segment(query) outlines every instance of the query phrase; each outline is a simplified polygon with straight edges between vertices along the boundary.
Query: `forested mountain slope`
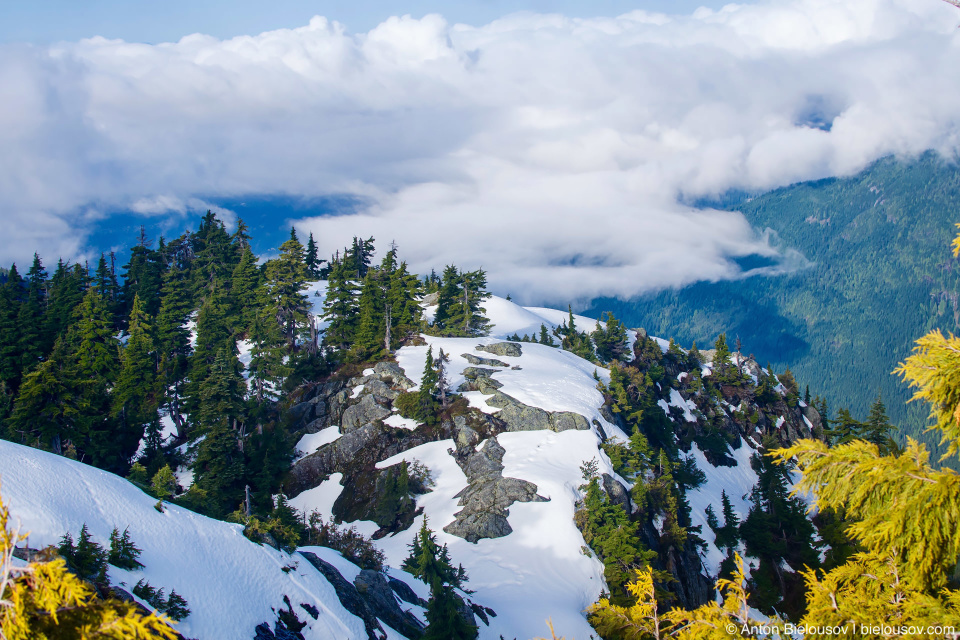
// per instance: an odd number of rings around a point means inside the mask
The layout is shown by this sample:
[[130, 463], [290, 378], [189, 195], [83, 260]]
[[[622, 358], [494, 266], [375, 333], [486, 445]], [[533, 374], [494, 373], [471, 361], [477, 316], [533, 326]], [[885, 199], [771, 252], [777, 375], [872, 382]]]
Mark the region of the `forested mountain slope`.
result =
[[605, 299], [596, 301], [588, 315], [611, 309], [629, 326], [641, 326], [655, 334], [674, 337], [683, 343], [710, 344], [721, 331], [740, 338], [746, 351], [754, 354], [761, 363], [771, 362], [777, 370], [790, 366], [799, 381], [827, 397], [832, 418], [838, 408], [847, 408], [863, 420], [871, 403], [880, 394], [904, 434], [917, 436], [928, 423], [926, 406], [905, 403], [910, 393], [890, 372], [911, 352], [914, 338], [933, 328], [956, 332], [960, 315], [958, 304], [959, 263], [948, 250], [960, 206], [960, 168], [930, 152], [915, 160], [882, 159], [857, 176], [798, 184], [754, 197], [734, 196], [714, 205], [741, 211], [756, 228], [775, 230], [783, 247], [797, 250], [805, 256], [809, 265], [785, 275], [747, 277], [741, 280], [698, 284], [629, 301]]

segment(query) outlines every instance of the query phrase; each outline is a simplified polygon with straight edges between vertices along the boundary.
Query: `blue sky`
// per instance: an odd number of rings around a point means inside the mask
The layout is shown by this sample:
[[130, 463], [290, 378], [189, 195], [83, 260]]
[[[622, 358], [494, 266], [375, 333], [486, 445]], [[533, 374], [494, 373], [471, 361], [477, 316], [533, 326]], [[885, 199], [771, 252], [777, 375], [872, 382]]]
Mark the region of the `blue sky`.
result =
[[0, 5], [0, 42], [25, 42], [47, 44], [62, 40], [70, 41], [97, 35], [131, 41], [152, 43], [175, 41], [184, 35], [198, 32], [222, 38], [260, 33], [269, 30], [301, 26], [316, 14], [344, 23], [350, 32], [366, 32], [390, 16], [409, 14], [417, 19], [428, 13], [440, 13], [450, 22], [461, 22], [478, 26], [515, 11], [554, 12], [573, 17], [615, 16], [637, 9], [683, 14], [691, 12], [700, 6], [718, 8], [726, 3], [715, 0], [490, 0], [459, 2], [432, 0], [408, 0], [404, 2], [331, 0], [164, 0], [1, 0]]

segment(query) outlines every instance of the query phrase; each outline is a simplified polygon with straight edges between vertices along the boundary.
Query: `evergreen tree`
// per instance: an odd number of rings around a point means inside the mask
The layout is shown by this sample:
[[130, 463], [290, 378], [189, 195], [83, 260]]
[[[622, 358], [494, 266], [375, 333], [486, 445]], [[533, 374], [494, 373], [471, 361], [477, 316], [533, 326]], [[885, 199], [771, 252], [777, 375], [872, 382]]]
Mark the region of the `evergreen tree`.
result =
[[432, 640], [471, 640], [477, 637], [478, 631], [477, 627], [469, 624], [459, 613], [454, 588], [461, 588], [467, 577], [462, 567], [454, 568], [451, 562], [447, 546], [440, 547], [433, 532], [429, 529], [427, 519], [425, 518], [413, 542], [409, 545], [410, 553], [403, 563], [402, 568], [428, 585], [431, 592], [426, 614], [428, 625], [423, 637]]
[[23, 363], [23, 355], [21, 351], [20, 333], [18, 324], [19, 310], [25, 295], [25, 288], [24, 283], [17, 270], [16, 264], [13, 264], [8, 272], [6, 282], [0, 285], [0, 381], [14, 393], [19, 387]]
[[279, 257], [269, 261], [265, 264], [267, 303], [273, 313], [290, 350], [295, 350], [299, 333], [308, 321], [310, 306], [307, 298], [302, 292], [307, 288], [309, 275], [304, 261], [303, 247], [297, 239], [295, 231], [291, 228], [291, 238], [281, 245]]
[[257, 266], [257, 260], [248, 244], [242, 251], [240, 260], [232, 273], [230, 293], [231, 310], [230, 314], [235, 320], [234, 330], [239, 333], [246, 333], [249, 329], [257, 310], [261, 293], [261, 273]]
[[217, 218], [215, 214], [208, 210], [193, 237], [194, 251], [195, 256], [191, 267], [194, 295], [196, 299], [205, 301], [218, 290], [222, 293], [228, 286], [229, 280], [240, 259], [242, 247], [232, 241], [222, 221]]
[[75, 318], [75, 311], [83, 298], [89, 282], [89, 278], [84, 268], [79, 265], [67, 265], [61, 260], [50, 282], [48, 301], [45, 313], [44, 326], [44, 333], [52, 346], [52, 340], [65, 333]]
[[110, 547], [107, 559], [108, 563], [123, 569], [130, 570], [136, 570], [144, 566], [138, 559], [142, 552], [134, 543], [126, 527], [121, 535], [116, 527], [110, 534]]
[[139, 296], [135, 296], [130, 316], [127, 324], [129, 336], [121, 357], [121, 369], [112, 396], [112, 415], [118, 419], [116, 436], [122, 457], [128, 458], [135, 453], [147, 426], [159, 422], [156, 377], [156, 359], [150, 334], [152, 330], [149, 319], [144, 312]]
[[159, 311], [160, 301], [160, 292], [166, 265], [160, 252], [150, 248], [151, 242], [147, 238], [142, 226], [137, 245], [131, 248], [130, 261], [123, 267], [125, 271], [121, 291], [119, 314], [122, 319], [129, 318], [132, 311], [135, 298], [140, 297], [143, 312], [152, 317], [156, 316]]
[[438, 291], [437, 307], [432, 326], [442, 334], [446, 329], [456, 330], [456, 320], [454, 307], [459, 297], [460, 272], [454, 265], [447, 265], [444, 270], [441, 279], [441, 284]]
[[[115, 271], [112, 266], [108, 266], [105, 254], [101, 253], [97, 268], [94, 277], [93, 284], [99, 293], [104, 299], [110, 312], [114, 324], [116, 324], [116, 314], [120, 288], [117, 279]], [[114, 257], [111, 252], [111, 263]]]
[[346, 353], [354, 341], [358, 326], [359, 316], [359, 310], [357, 302], [357, 294], [358, 288], [347, 267], [339, 259], [333, 259], [328, 277], [328, 287], [325, 301], [323, 318], [328, 323], [324, 336], [324, 346], [330, 348], [339, 353]]
[[165, 463], [154, 475], [151, 481], [151, 491], [155, 497], [161, 500], [167, 500], [171, 498], [175, 495], [177, 488], [177, 483], [175, 475], [169, 465]]
[[161, 292], [161, 304], [156, 323], [156, 342], [159, 361], [157, 381], [162, 405], [176, 427], [178, 440], [186, 439], [187, 424], [183, 404], [183, 399], [189, 366], [189, 357], [191, 353], [190, 334], [186, 325], [192, 310], [189, 274], [175, 265], [164, 275], [164, 283]]
[[260, 308], [253, 319], [249, 336], [251, 343], [251, 361], [249, 367], [249, 380], [253, 396], [256, 402], [261, 405], [266, 402], [273, 402], [277, 400], [284, 381], [291, 372], [291, 367], [285, 362], [286, 344], [280, 329], [269, 309]]
[[715, 352], [712, 363], [712, 372], [711, 376], [720, 384], [730, 384], [735, 382], [735, 376], [731, 374], [731, 365], [730, 360], [731, 354], [727, 345], [725, 334], [720, 334], [717, 339], [714, 346]]
[[184, 389], [184, 411], [195, 419], [200, 409], [202, 386], [209, 376], [214, 362], [218, 354], [225, 349], [232, 354], [236, 351], [236, 344], [229, 316], [229, 301], [221, 288], [216, 287], [208, 296], [197, 315], [196, 334], [196, 342], [193, 353], [189, 360], [189, 380]]
[[539, 337], [539, 343], [549, 346], [557, 346], [544, 323], [541, 325]]
[[384, 338], [386, 329], [387, 293], [384, 281], [387, 277], [378, 269], [369, 269], [363, 280], [358, 301], [358, 325], [353, 346], [351, 348], [351, 360], [359, 362], [374, 359], [383, 354], [385, 345]]
[[417, 404], [416, 419], [427, 424], [434, 424], [436, 421], [436, 411], [437, 407], [435, 399], [439, 377], [432, 351], [432, 346], [429, 346], [427, 352], [422, 380], [417, 395]]
[[47, 300], [47, 275], [38, 256], [35, 252], [33, 263], [27, 275], [27, 288], [25, 300], [19, 305], [17, 321], [19, 341], [18, 350], [21, 355], [20, 369], [24, 372], [30, 371], [40, 362], [46, 353], [46, 337], [43, 332], [44, 325], [43, 321]]
[[612, 312], [605, 312], [605, 326], [601, 326], [600, 321], [596, 322], [596, 327], [591, 336], [596, 349], [596, 353], [602, 362], [609, 362], [615, 360], [623, 360], [628, 359], [629, 353], [627, 332], [625, 326], [613, 316]]
[[312, 232], [309, 235], [305, 256], [305, 264], [307, 272], [312, 280], [320, 280], [320, 266], [324, 261], [318, 258], [318, 250]]
[[72, 385], [77, 395], [76, 401], [78, 410], [76, 425], [77, 431], [73, 439], [81, 451], [87, 453], [92, 464], [122, 473], [126, 471], [129, 443], [128, 439], [118, 438], [114, 432], [115, 423], [111, 415], [111, 393], [117, 381], [120, 370], [120, 343], [116, 336], [108, 301], [92, 287], [87, 292], [78, 310], [78, 319], [66, 339], [76, 350], [76, 354], [69, 354], [68, 358], [73, 365], [74, 376]]
[[24, 377], [12, 414], [7, 422], [8, 436], [12, 440], [48, 449], [58, 454], [62, 453], [66, 441], [78, 441], [82, 429], [79, 419], [84, 408], [80, 403], [81, 395], [76, 367], [63, 339], [58, 339], [49, 357]]

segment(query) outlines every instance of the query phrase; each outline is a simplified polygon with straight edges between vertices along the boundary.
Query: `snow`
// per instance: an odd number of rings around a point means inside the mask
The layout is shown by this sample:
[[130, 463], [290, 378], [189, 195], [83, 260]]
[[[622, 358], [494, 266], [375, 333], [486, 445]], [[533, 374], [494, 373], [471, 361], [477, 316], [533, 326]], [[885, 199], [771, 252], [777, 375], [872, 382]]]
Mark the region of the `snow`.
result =
[[410, 430], [415, 430], [418, 425], [417, 421], [412, 419], [407, 418], [395, 413], [383, 420], [383, 423], [392, 427]]
[[329, 517], [334, 503], [343, 490], [342, 481], [343, 473], [332, 473], [329, 478], [316, 487], [303, 492], [288, 500], [289, 504], [303, 514], [308, 516], [315, 511], [320, 513], [325, 517]]
[[[161, 514], [154, 507], [156, 500], [119, 476], [52, 454], [0, 440], [0, 462], [3, 499], [15, 518], [20, 517], [25, 530], [30, 531], [29, 545], [35, 548], [55, 544], [69, 530], [75, 538], [84, 522], [96, 542], [108, 546], [111, 530], [129, 528], [132, 539], [142, 550], [143, 571], [130, 572], [110, 567], [109, 574], [114, 583], [124, 582], [129, 589], [140, 577], [168, 593], [173, 589], [185, 597], [193, 613], [176, 627], [183, 636], [209, 640], [252, 637], [256, 624], [277, 619], [275, 611], [284, 607], [283, 596], [287, 594], [298, 614], [305, 613], [297, 606], [302, 602], [319, 608], [319, 620], [303, 614], [299, 617], [308, 624], [302, 632], [307, 639], [349, 638], [366, 639], [363, 622], [343, 609], [332, 586], [307, 561], [248, 541], [242, 534], [242, 526], [214, 520], [168, 503]], [[281, 568], [295, 563], [298, 568], [285, 574]]]
[[703, 555], [704, 565], [711, 576], [716, 577], [725, 554], [713, 544], [714, 534], [707, 524], [705, 511], [711, 505], [722, 525], [722, 492], [726, 492], [734, 510], [742, 522], [746, 517], [750, 508], [749, 496], [758, 479], [750, 464], [750, 458], [756, 452], [741, 438], [741, 446], [730, 453], [738, 465], [734, 467], [713, 467], [694, 442], [692, 446], [692, 453], [697, 465], [706, 475], [706, 482], [697, 489], [688, 491], [686, 495], [691, 508], [691, 518], [693, 525], [700, 525], [702, 529], [702, 536], [708, 543], [707, 548]]
[[460, 354], [469, 353], [483, 357], [497, 358], [512, 365], [519, 365], [521, 370], [505, 369], [496, 371], [493, 378], [504, 385], [500, 391], [528, 405], [551, 411], [571, 411], [581, 414], [590, 421], [599, 417], [599, 409], [603, 403], [603, 397], [596, 388], [597, 382], [592, 376], [596, 370], [602, 382], [609, 383], [609, 371], [568, 352], [544, 345], [521, 342], [522, 355], [518, 357], [500, 356], [474, 350], [477, 344], [491, 344], [502, 340], [490, 337], [472, 338], [444, 338], [424, 336], [427, 346], [402, 347], [396, 354], [397, 362], [411, 380], [419, 383], [422, 378], [426, 354], [429, 346], [436, 357], [441, 349], [450, 356], [447, 373], [449, 388], [456, 389], [465, 379], [461, 372], [471, 365]]
[[670, 406], [675, 406], [683, 410], [684, 419], [689, 422], [696, 422], [697, 420], [693, 412], [696, 408], [695, 404], [683, 398], [681, 394], [675, 389], [671, 388], [670, 393], [671, 397], [670, 402]]
[[332, 426], [312, 434], [306, 434], [297, 442], [296, 449], [298, 453], [297, 459], [300, 459], [316, 451], [321, 447], [337, 440], [341, 435], [338, 426]]

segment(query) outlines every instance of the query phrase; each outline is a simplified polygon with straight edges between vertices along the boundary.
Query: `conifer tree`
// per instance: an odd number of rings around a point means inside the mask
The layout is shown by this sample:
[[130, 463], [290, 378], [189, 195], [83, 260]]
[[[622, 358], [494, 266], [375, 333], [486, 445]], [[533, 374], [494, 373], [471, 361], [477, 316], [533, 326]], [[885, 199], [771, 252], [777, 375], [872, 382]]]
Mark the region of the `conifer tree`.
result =
[[386, 291], [384, 281], [385, 277], [379, 269], [369, 269], [363, 280], [358, 301], [358, 325], [353, 346], [350, 348], [353, 361], [363, 361], [374, 358], [383, 353], [387, 304]]
[[539, 343], [549, 346], [557, 346], [544, 323], [541, 325], [539, 337]]
[[321, 265], [324, 261], [318, 258], [318, 249], [312, 233], [310, 232], [305, 254], [305, 264], [308, 274], [312, 280], [320, 280], [320, 269]]
[[231, 315], [236, 321], [234, 328], [238, 333], [246, 333], [249, 329], [257, 310], [261, 288], [261, 274], [257, 266], [257, 260], [248, 244], [242, 251], [240, 259], [232, 274], [230, 287]]
[[6, 282], [0, 285], [0, 382], [4, 383], [13, 393], [19, 388], [23, 362], [18, 324], [19, 309], [24, 298], [26, 289], [14, 263], [8, 272]]
[[175, 475], [169, 465], [167, 463], [156, 472], [151, 480], [151, 491], [155, 497], [161, 500], [166, 500], [171, 498], [175, 495], [177, 488], [177, 483]]
[[185, 440], [187, 424], [184, 412], [183, 401], [191, 351], [189, 331], [186, 326], [192, 309], [189, 274], [175, 265], [164, 275], [164, 283], [161, 292], [161, 304], [156, 323], [156, 338], [159, 363], [157, 380], [162, 404], [177, 429], [178, 440]]
[[454, 568], [450, 560], [447, 545], [439, 546], [433, 533], [428, 527], [427, 519], [425, 517], [422, 525], [410, 546], [410, 553], [403, 563], [402, 568], [428, 585], [431, 592], [426, 614], [428, 625], [423, 637], [432, 640], [471, 640], [477, 637], [478, 631], [477, 627], [469, 624], [459, 613], [456, 603], [457, 597], [453, 589], [462, 587], [467, 578], [462, 566]]
[[336, 352], [347, 353], [355, 338], [359, 317], [359, 311], [356, 298], [358, 289], [348, 269], [341, 260], [332, 259], [330, 272], [328, 278], [328, 287], [325, 301], [323, 318], [328, 324], [324, 337], [324, 346], [332, 349]]
[[454, 307], [457, 302], [460, 290], [459, 285], [461, 276], [457, 268], [452, 265], [446, 265], [441, 278], [441, 284], [438, 291], [437, 309], [434, 315], [433, 327], [442, 333], [449, 328], [455, 332], [456, 320]]
[[125, 528], [122, 534], [115, 527], [110, 534], [110, 548], [108, 554], [107, 561], [114, 566], [128, 570], [135, 570], [144, 566], [138, 559], [142, 552], [133, 542], [129, 533], [129, 529]]
[[277, 400], [283, 383], [293, 369], [285, 362], [286, 344], [280, 329], [269, 309], [260, 308], [253, 319], [249, 336], [251, 343], [251, 361], [249, 367], [249, 380], [253, 397], [259, 405]]
[[61, 260], [50, 282], [49, 287], [48, 303], [45, 311], [44, 328], [44, 334], [49, 342], [44, 348], [45, 353], [52, 345], [52, 340], [65, 333], [75, 318], [75, 310], [83, 298], [89, 283], [89, 278], [84, 268], [79, 265], [67, 265]]
[[122, 456], [128, 458], [135, 453], [147, 426], [159, 422], [156, 377], [156, 359], [150, 334], [152, 330], [149, 319], [144, 312], [139, 296], [135, 295], [130, 317], [127, 324], [129, 336], [121, 358], [121, 370], [112, 394], [112, 415], [118, 419], [118, 428], [115, 436]]
[[436, 421], [436, 403], [434, 398], [437, 391], [437, 385], [439, 378], [438, 373], [432, 351], [432, 346], [429, 346], [427, 351], [423, 375], [417, 395], [417, 406], [416, 419], [429, 424], [434, 424]]
[[62, 453], [65, 442], [69, 440], [78, 440], [81, 432], [79, 421], [83, 408], [79, 403], [81, 394], [76, 366], [62, 339], [58, 339], [49, 357], [24, 377], [12, 414], [8, 420], [8, 430], [12, 440], [48, 449], [58, 454]]
[[712, 363], [712, 372], [711, 376], [720, 384], [728, 384], [734, 382], [733, 376], [730, 373], [731, 367], [730, 360], [731, 354], [728, 347], [725, 334], [720, 334], [717, 339], [714, 346], [715, 352]]
[[280, 246], [280, 255], [275, 259], [268, 261], [265, 266], [267, 303], [274, 315], [290, 351], [295, 350], [299, 332], [307, 323], [310, 306], [306, 296], [302, 292], [307, 288], [309, 275], [304, 261], [303, 248], [296, 236], [295, 231], [291, 228], [291, 237]]
[[602, 362], [609, 362], [615, 360], [626, 360], [629, 355], [627, 330], [624, 325], [609, 312], [605, 312], [605, 326], [601, 326], [600, 321], [597, 321], [595, 330], [591, 335], [596, 349], [596, 353]]
[[125, 272], [120, 293], [121, 297], [119, 313], [120, 317], [124, 319], [129, 318], [136, 297], [140, 297], [143, 311], [152, 317], [159, 313], [160, 299], [160, 292], [166, 265], [160, 252], [151, 248], [152, 242], [148, 239], [142, 226], [137, 244], [131, 248], [131, 255], [128, 264], [124, 266]]
[[45, 354], [46, 337], [42, 330], [44, 326], [43, 320], [47, 301], [47, 275], [38, 256], [35, 252], [33, 263], [27, 275], [27, 289], [25, 299], [19, 307], [17, 321], [19, 342], [18, 349], [21, 355], [20, 367], [23, 372], [29, 371], [41, 361]]

